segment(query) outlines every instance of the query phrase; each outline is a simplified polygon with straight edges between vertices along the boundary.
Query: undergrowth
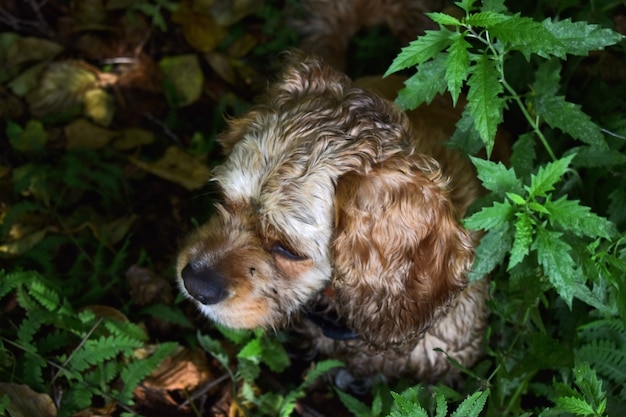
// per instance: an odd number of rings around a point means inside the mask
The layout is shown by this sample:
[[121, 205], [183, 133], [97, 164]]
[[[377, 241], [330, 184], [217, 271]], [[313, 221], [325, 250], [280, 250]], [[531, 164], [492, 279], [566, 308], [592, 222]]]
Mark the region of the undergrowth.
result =
[[[491, 318], [485, 339], [486, 355], [473, 369], [464, 369], [465, 383], [456, 387], [376, 383], [366, 398], [328, 387], [327, 396], [334, 395], [355, 416], [611, 416], [626, 415], [626, 186], [626, 104], [626, 81], [607, 77], [601, 62], [624, 62], [624, 38], [607, 27], [618, 3], [554, 6], [551, 1], [527, 2], [518, 6], [525, 15], [507, 9], [501, 0], [457, 2], [460, 14], [429, 13], [441, 29], [428, 32], [402, 50], [387, 72], [414, 71], [396, 100], [403, 108], [414, 108], [447, 91], [457, 102], [463, 93], [469, 100], [450, 143], [468, 154], [492, 153], [496, 139], [508, 130], [512, 152], [507, 164], [471, 157], [487, 194], [464, 221], [467, 228], [484, 231], [470, 279], [491, 275]], [[53, 128], [65, 119], [33, 119], [3, 123], [7, 141], [2, 145], [11, 155], [13, 167], [9, 176], [0, 169], [1, 187], [10, 189], [12, 200], [2, 212], [0, 294], [3, 309], [0, 330], [0, 413], [13, 410], [10, 398], [32, 392], [49, 394], [59, 415], [74, 415], [84, 409], [116, 404], [118, 414], [135, 414], [136, 389], [181, 343], [204, 349], [221, 369], [239, 414], [292, 416], [297, 404], [326, 371], [342, 365], [334, 361], [317, 362], [304, 371], [302, 381], [273, 390], [262, 380], [267, 372], [281, 374], [293, 365], [285, 347], [285, 336], [259, 332], [191, 331], [179, 303], [139, 308], [130, 304], [124, 273], [132, 263], [156, 267], [147, 250], [134, 248], [131, 227], [138, 217], [132, 210], [137, 175], [128, 174], [128, 154], [108, 148], [94, 150], [78, 148], [59, 151], [50, 145]], [[255, 49], [258, 58], [294, 43], [293, 33], [280, 26], [279, 10], [271, 1], [257, 13], [267, 23], [262, 32], [269, 40]], [[167, 18], [177, 2], [163, 0], [140, 2], [126, 11], [132, 15], [146, 15], [161, 32], [171, 30]], [[150, 335], [137, 311], [155, 315], [185, 331], [158, 340]], [[193, 132], [187, 148], [190, 154], [213, 149], [211, 125], [208, 132]], [[242, 99], [226, 94], [217, 105], [215, 118], [227, 107], [240, 107]], [[172, 129], [183, 125], [176, 111], [171, 109]], [[234, 35], [224, 41], [224, 49], [238, 43]], [[243, 22], [232, 31], [241, 33]]]

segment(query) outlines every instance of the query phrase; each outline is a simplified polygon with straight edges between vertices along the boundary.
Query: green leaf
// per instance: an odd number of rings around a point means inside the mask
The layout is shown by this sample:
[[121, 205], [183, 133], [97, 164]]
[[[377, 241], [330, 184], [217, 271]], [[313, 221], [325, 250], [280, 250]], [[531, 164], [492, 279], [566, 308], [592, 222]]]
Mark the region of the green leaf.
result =
[[510, 160], [510, 164], [521, 180], [529, 177], [534, 167], [534, 162], [536, 157], [534, 135], [531, 131], [520, 136], [513, 145], [512, 152]]
[[461, 0], [454, 3], [454, 4], [463, 10], [468, 14], [472, 11], [473, 11], [475, 7], [474, 5], [476, 1], [477, 0]]
[[411, 42], [407, 47], [403, 48], [384, 75], [387, 76], [395, 72], [422, 64], [431, 59], [450, 46], [451, 38], [455, 33], [445, 28], [436, 31], [428, 30], [416, 40]]
[[575, 264], [570, 254], [571, 248], [562, 238], [562, 233], [547, 230], [541, 226], [537, 230], [536, 237], [533, 247], [537, 252], [537, 258], [545, 273], [549, 280], [560, 296], [571, 309], [572, 299], [576, 291], [576, 281], [582, 281], [580, 274], [580, 270], [576, 269]]
[[601, 168], [611, 168], [626, 164], [626, 154], [620, 152], [613, 149], [595, 146], [582, 146], [571, 148], [568, 152], [576, 153], [576, 156], [572, 162], [572, 165], [576, 167]]
[[574, 397], [559, 397], [555, 399], [556, 405], [563, 410], [567, 412], [573, 413], [580, 416], [587, 416], [595, 414], [592, 406], [582, 399]]
[[500, 196], [504, 196], [506, 192], [522, 193], [523, 191], [522, 183], [517, 177], [514, 170], [510, 168], [506, 168], [501, 162], [497, 163], [479, 158], [473, 157], [469, 157], [477, 170], [477, 177], [481, 180], [483, 187], [495, 193]]
[[448, 414], [448, 405], [445, 396], [440, 392], [436, 392], [435, 394], [436, 408], [436, 417], [446, 417]]
[[595, 370], [591, 368], [589, 362], [585, 362], [575, 366], [574, 371], [575, 383], [586, 397], [591, 400], [592, 405], [596, 405], [596, 407], [604, 401], [606, 397], [606, 393], [602, 387], [602, 380], [598, 378]]
[[263, 350], [260, 338], [255, 338], [247, 343], [239, 352], [237, 356], [239, 358], [244, 358], [253, 360], [257, 361], [260, 360]]
[[474, 393], [463, 401], [456, 410], [452, 413], [451, 417], [478, 417], [483, 409], [485, 405], [486, 401], [489, 396], [489, 389], [483, 391], [478, 391]]
[[428, 413], [426, 411], [419, 403], [416, 398], [412, 399], [407, 398], [402, 395], [398, 394], [392, 391], [391, 394], [394, 399], [394, 404], [399, 409], [393, 411], [388, 415], [391, 417], [428, 417]]
[[557, 59], [554, 58], [547, 60], [540, 63], [535, 73], [535, 79], [532, 88], [535, 95], [541, 95], [550, 96], [555, 95], [559, 92], [561, 79], [560, 72], [562, 67], [561, 62]]
[[508, 270], [512, 269], [516, 265], [522, 261], [529, 252], [532, 242], [534, 229], [533, 226], [534, 223], [530, 216], [525, 212], [516, 213], [517, 220], [515, 223], [515, 230], [513, 244], [510, 255]]
[[283, 372], [291, 363], [285, 347], [277, 338], [265, 337], [261, 339], [262, 343], [262, 362], [266, 364], [273, 372]]
[[594, 123], [588, 115], [581, 110], [581, 106], [567, 101], [561, 96], [548, 94], [535, 96], [532, 101], [536, 112], [547, 124], [553, 128], [557, 128], [576, 139], [597, 147], [603, 148], [607, 147], [603, 134], [599, 126]]
[[341, 402], [348, 410], [352, 415], [357, 416], [370, 416], [370, 408], [364, 403], [359, 400], [353, 396], [347, 393], [335, 388], [335, 392], [338, 396]]
[[570, 231], [578, 236], [585, 236], [593, 238], [601, 237], [609, 240], [614, 231], [614, 226], [610, 221], [591, 212], [590, 208], [585, 206], [581, 206], [577, 200], [568, 200], [564, 196], [555, 201], [549, 200], [545, 202], [544, 207], [548, 210], [550, 215], [549, 219], [550, 223], [557, 223], [566, 230]]
[[521, 52], [528, 60], [531, 54], [537, 54], [542, 57], [549, 58], [552, 54], [560, 58], [565, 58], [565, 54], [561, 53], [563, 45], [553, 34], [540, 23], [526, 17], [521, 17], [518, 13], [507, 20], [497, 24], [492, 25], [489, 29], [489, 33], [513, 49]]
[[496, 201], [492, 206], [482, 208], [482, 209], [463, 221], [464, 226], [473, 230], [490, 230], [498, 228], [507, 223], [511, 220], [515, 211], [514, 207], [507, 201], [501, 203]]
[[492, 150], [498, 125], [502, 119], [502, 112], [505, 103], [503, 99], [499, 96], [502, 91], [502, 86], [499, 81], [499, 74], [494, 64], [487, 55], [479, 56], [468, 81], [469, 88], [468, 97], [468, 105], [471, 114], [474, 119], [474, 123], [482, 141], [485, 145], [487, 149], [487, 154], [490, 155]]
[[485, 11], [473, 14], [467, 17], [464, 22], [468, 25], [473, 26], [477, 26], [487, 28], [487, 29], [494, 25], [498, 24], [503, 23], [511, 19], [511, 16], [496, 12], [492, 11]]
[[416, 74], [405, 81], [405, 88], [399, 91], [396, 102], [402, 109], [414, 109], [423, 103], [429, 103], [436, 95], [444, 92], [446, 87], [445, 72], [446, 74], [446, 54], [441, 54], [434, 59], [419, 66]]
[[510, 192], [507, 192], [506, 195], [514, 204], [521, 206], [525, 206], [527, 202], [521, 195], [514, 193]]
[[429, 13], [424, 13], [435, 22], [441, 25], [460, 26], [461, 22], [453, 16], [444, 13], [438, 12], [433, 12]]
[[452, 39], [447, 60], [446, 61], [446, 68], [445, 77], [447, 81], [448, 90], [452, 96], [453, 102], [453, 106], [456, 106], [463, 84], [467, 77], [469, 70], [470, 59], [468, 50], [471, 46], [464, 38], [463, 33], [457, 33]]
[[610, 29], [601, 27], [597, 25], [581, 21], [579, 22], [573, 22], [569, 19], [555, 22], [548, 18], [541, 23], [561, 44], [561, 49], [558, 51], [554, 51], [555, 55], [560, 56], [566, 54], [585, 56], [591, 51], [599, 50], [603, 49], [607, 46], [613, 45], [624, 39], [624, 36]]
[[536, 197], [545, 197], [547, 193], [553, 190], [556, 183], [560, 180], [567, 170], [571, 162], [575, 155], [566, 156], [556, 161], [547, 164], [539, 168], [537, 174], [531, 176], [531, 183], [528, 190], [531, 198]]
[[499, 227], [488, 231], [481, 239], [479, 244], [475, 250], [475, 258], [472, 269], [468, 277], [471, 283], [482, 278], [492, 272], [495, 267], [503, 262], [505, 257], [509, 252], [512, 245], [512, 236], [509, 224], [505, 223]]

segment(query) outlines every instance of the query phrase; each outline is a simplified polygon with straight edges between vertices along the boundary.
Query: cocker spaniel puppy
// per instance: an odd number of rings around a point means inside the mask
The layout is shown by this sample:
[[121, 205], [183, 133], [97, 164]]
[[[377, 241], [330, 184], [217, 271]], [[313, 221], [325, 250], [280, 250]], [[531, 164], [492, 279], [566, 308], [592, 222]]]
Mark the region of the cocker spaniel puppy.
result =
[[364, 80], [367, 90], [316, 58], [292, 51], [284, 71], [256, 106], [242, 117], [231, 121], [228, 130], [218, 138], [227, 155], [225, 162], [213, 170], [212, 180], [220, 191], [214, 216], [189, 237], [180, 253], [177, 266], [180, 288], [208, 318], [228, 327], [278, 329], [290, 326], [303, 333], [314, 351], [344, 361], [354, 378], [368, 377], [379, 373], [390, 379], [405, 377], [424, 381], [453, 380], [457, 373], [445, 355], [469, 367], [481, 354], [482, 334], [486, 319], [487, 280], [481, 280], [469, 285], [466, 276], [471, 267], [476, 240], [458, 223], [470, 204], [481, 192], [471, 164], [458, 153], [440, 145], [452, 133], [459, 114], [444, 97], [408, 116], [372, 90], [398, 89], [398, 79]]

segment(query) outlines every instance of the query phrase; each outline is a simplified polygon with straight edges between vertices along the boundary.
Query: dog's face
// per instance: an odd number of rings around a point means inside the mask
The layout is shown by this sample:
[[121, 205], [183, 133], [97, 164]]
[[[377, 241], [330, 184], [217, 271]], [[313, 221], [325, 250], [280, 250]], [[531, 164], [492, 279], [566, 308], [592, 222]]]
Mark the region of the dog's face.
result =
[[[446, 182], [434, 161], [414, 153], [410, 144], [411, 128], [405, 116], [389, 103], [351, 84], [350, 80], [316, 60], [295, 55], [278, 82], [271, 86], [266, 97], [246, 115], [231, 122], [228, 131], [219, 138], [227, 154], [225, 162], [214, 170], [212, 179], [220, 193], [212, 218], [189, 238], [178, 258], [178, 275], [182, 291], [197, 303], [202, 313], [225, 326], [236, 328], [279, 328], [286, 324], [290, 317], [327, 286], [333, 287], [340, 311], [352, 327], [367, 332], [366, 326], [380, 326], [383, 317], [401, 309], [408, 320], [391, 319], [392, 330], [398, 339], [414, 336], [425, 328], [436, 310], [461, 288], [472, 256], [470, 239], [455, 221], [453, 208], [446, 193]], [[379, 321], [371, 317], [375, 310], [382, 313]], [[392, 341], [380, 331], [380, 340]], [[421, 247], [421, 241], [437, 249]]]

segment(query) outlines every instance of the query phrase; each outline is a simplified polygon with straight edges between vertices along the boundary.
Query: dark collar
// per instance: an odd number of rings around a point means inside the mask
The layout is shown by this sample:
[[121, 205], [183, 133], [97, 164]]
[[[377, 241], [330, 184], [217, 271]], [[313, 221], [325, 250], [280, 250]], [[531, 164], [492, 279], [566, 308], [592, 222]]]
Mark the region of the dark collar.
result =
[[[310, 321], [321, 329], [325, 337], [336, 340], [351, 340], [358, 339], [360, 336], [356, 333], [347, 327], [346, 323], [340, 318], [334, 310], [322, 309], [316, 309], [315, 306], [305, 308], [304, 314]], [[322, 293], [328, 297], [332, 297], [332, 290], [327, 289]]]

